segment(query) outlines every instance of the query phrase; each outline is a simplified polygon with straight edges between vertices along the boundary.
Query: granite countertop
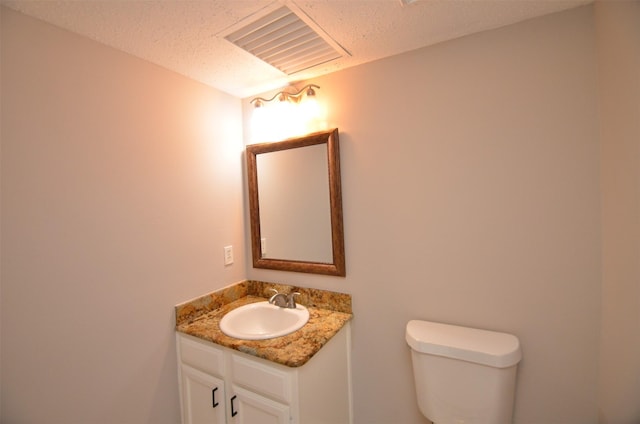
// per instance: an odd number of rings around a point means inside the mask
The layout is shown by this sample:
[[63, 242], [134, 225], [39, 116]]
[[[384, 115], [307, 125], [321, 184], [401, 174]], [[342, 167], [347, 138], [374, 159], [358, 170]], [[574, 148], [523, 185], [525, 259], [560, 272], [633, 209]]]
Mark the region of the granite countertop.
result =
[[[176, 306], [176, 327], [177, 331], [286, 366], [297, 367], [304, 365], [352, 318], [350, 295], [313, 289], [248, 280]], [[300, 292], [297, 302], [309, 310], [309, 321], [300, 330], [284, 336], [265, 340], [242, 340], [227, 336], [219, 329], [219, 322], [224, 315], [235, 308], [251, 303], [263, 301], [269, 297], [271, 287], [283, 293]]]

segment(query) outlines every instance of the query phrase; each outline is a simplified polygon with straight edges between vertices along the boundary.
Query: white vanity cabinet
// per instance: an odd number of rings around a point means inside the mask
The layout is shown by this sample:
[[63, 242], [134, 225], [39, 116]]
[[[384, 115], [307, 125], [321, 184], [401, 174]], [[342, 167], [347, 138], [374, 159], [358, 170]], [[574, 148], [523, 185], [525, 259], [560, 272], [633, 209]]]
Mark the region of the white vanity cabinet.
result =
[[177, 333], [179, 376], [183, 424], [225, 423], [232, 424], [311, 424], [318, 423], [345, 424], [352, 423], [350, 368], [350, 324], [348, 323], [303, 366], [293, 368], [253, 356], [181, 333]]

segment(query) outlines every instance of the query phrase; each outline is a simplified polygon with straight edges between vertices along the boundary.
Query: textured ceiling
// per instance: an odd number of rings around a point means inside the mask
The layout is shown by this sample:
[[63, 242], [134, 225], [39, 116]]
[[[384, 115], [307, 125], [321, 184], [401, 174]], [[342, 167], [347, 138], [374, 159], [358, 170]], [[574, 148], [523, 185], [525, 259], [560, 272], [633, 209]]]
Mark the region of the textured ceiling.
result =
[[[506, 25], [585, 4], [592, 0], [294, 0], [71, 0], [0, 0], [3, 5], [142, 58], [239, 97], [243, 98], [285, 85], [293, 81], [312, 78], [320, 75], [473, 33]], [[351, 55], [289, 77], [222, 38], [233, 28], [269, 8], [283, 4], [302, 12]]]

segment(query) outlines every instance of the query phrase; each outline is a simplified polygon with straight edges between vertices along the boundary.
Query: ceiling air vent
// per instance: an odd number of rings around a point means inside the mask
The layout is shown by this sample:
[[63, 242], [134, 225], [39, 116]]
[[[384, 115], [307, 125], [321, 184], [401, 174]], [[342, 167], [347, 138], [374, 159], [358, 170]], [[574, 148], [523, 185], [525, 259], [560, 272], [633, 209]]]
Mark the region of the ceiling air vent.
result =
[[321, 35], [322, 31], [320, 28], [312, 29], [313, 21], [305, 15], [303, 19], [286, 6], [282, 6], [267, 13], [238, 29], [234, 29], [224, 38], [260, 59], [289, 75], [333, 60], [349, 54], [325, 34]]

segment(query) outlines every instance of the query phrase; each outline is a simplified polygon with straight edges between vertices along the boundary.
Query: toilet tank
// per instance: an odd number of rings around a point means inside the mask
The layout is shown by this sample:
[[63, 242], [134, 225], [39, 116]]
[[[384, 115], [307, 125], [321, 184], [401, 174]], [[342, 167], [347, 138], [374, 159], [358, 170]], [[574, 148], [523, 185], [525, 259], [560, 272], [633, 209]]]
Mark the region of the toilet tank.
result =
[[512, 420], [517, 366], [522, 356], [519, 340], [510, 334], [425, 321], [412, 320], [406, 326], [406, 340], [411, 348], [411, 352], [418, 406], [423, 415], [437, 424], [510, 424]]

